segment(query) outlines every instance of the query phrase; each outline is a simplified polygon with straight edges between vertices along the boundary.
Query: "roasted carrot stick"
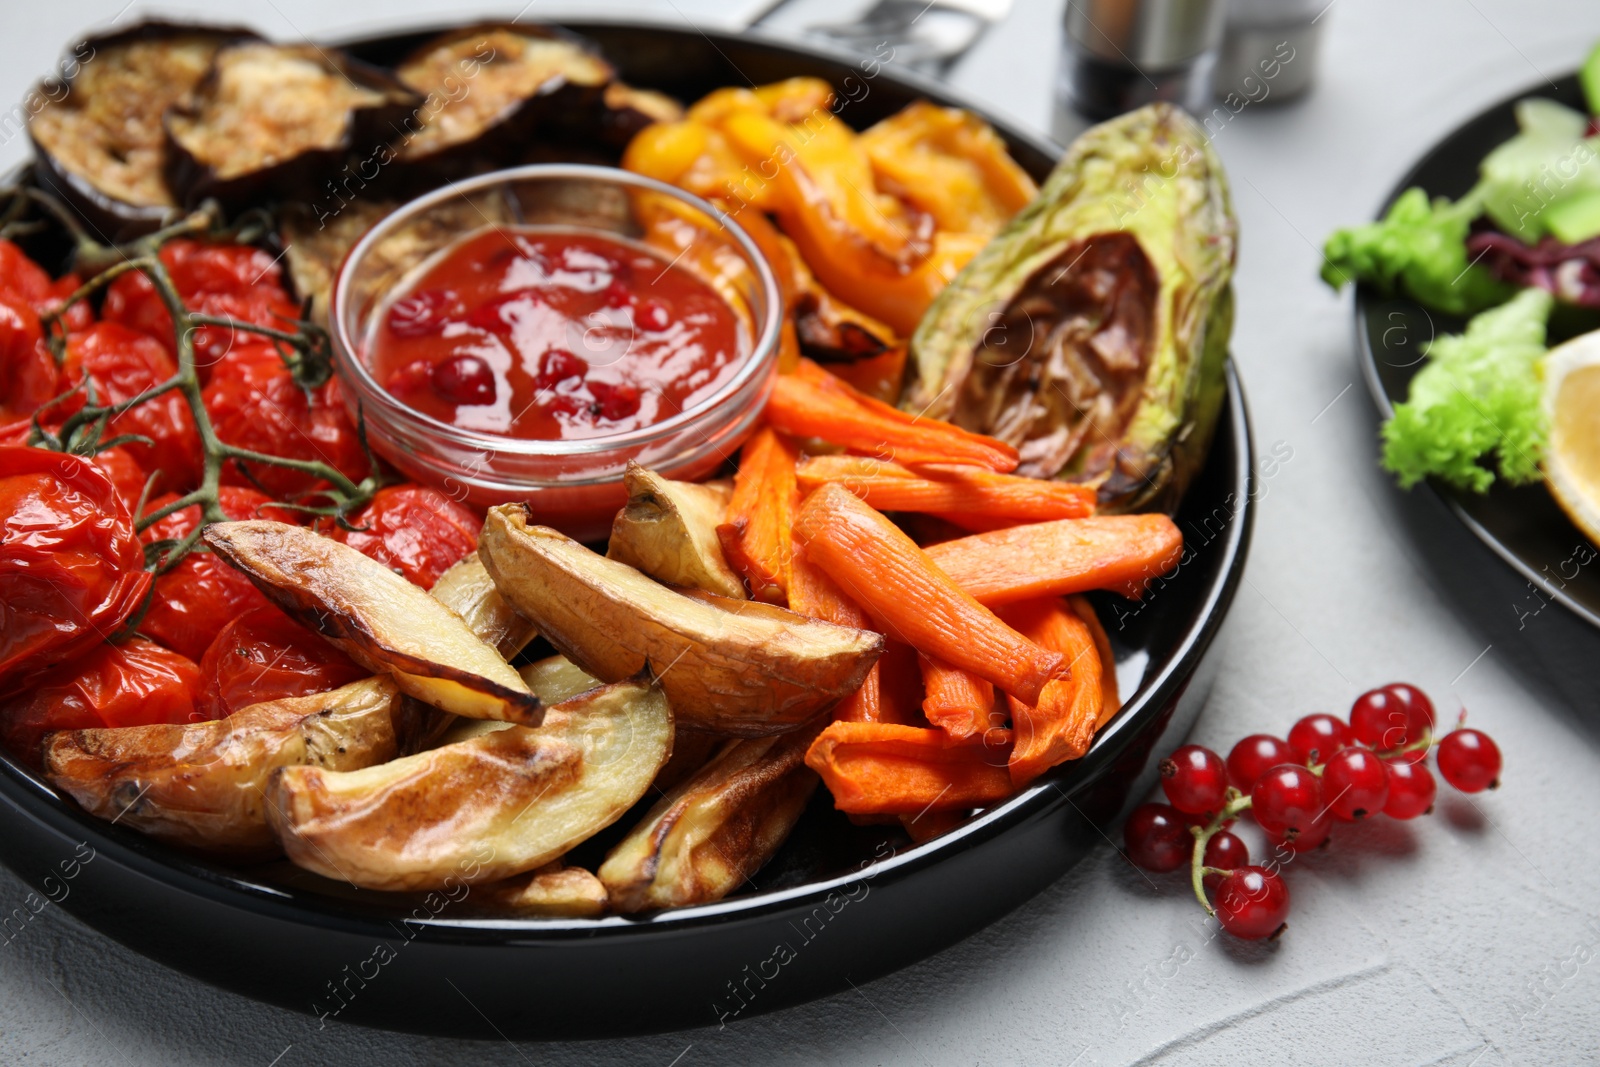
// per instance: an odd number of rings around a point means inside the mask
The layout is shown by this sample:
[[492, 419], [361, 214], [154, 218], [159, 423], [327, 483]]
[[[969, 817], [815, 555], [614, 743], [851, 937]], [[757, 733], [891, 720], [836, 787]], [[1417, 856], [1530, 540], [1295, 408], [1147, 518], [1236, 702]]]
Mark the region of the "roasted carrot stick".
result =
[[1094, 513], [1095, 489], [1082, 485], [1001, 474], [979, 467], [937, 464], [922, 466], [913, 471], [896, 464], [883, 464], [885, 471], [847, 470], [843, 463], [806, 461], [797, 471], [803, 493], [813, 490], [825, 481], [835, 481], [879, 510], [947, 514], [959, 522], [968, 517], [1006, 521], [1010, 525], [1089, 516]]
[[887, 635], [958, 668], [969, 670], [1028, 703], [1036, 702], [1045, 683], [1066, 673], [1064, 657], [1042, 648], [1018, 634], [949, 579], [916, 544], [884, 516], [837, 484], [829, 484], [808, 496], [793, 527], [796, 540], [805, 546], [809, 560], [824, 570], [883, 627]]
[[1032, 705], [1010, 697], [1015, 744], [1008, 766], [1013, 782], [1020, 786], [1059, 763], [1082, 757], [1091, 744], [1103, 701], [1100, 657], [1087, 625], [1062, 598], [1049, 598], [1013, 604], [1002, 610], [1002, 617], [1035, 642], [1069, 657], [1071, 676], [1047, 683], [1039, 700]]
[[1014, 788], [1005, 764], [1011, 739], [990, 736], [997, 744], [955, 741], [940, 730], [876, 723], [834, 722], [822, 731], [807, 752], [806, 763], [821, 775], [841, 811], [862, 814], [918, 815], [924, 812], [963, 810], [990, 805], [1008, 797]]
[[769, 427], [763, 427], [744, 444], [725, 523], [716, 528], [727, 562], [744, 576], [755, 599], [783, 605], [789, 584], [792, 521], [799, 498], [795, 475], [796, 451], [793, 445]]
[[1067, 602], [1087, 627], [1092, 638], [1101, 663], [1101, 678], [1102, 698], [1101, 709], [1096, 721], [1096, 729], [1102, 727], [1120, 710], [1121, 704], [1116, 668], [1116, 660], [1106, 631], [1091, 603], [1080, 594], [1067, 597]]
[[923, 712], [930, 723], [943, 729], [954, 738], [963, 739], [986, 730], [992, 725], [990, 718], [995, 709], [995, 690], [992, 684], [970, 672], [958, 669], [925, 655], [919, 655], [919, 662], [925, 693], [922, 705]]
[[797, 374], [778, 376], [764, 416], [774, 428], [797, 437], [819, 438], [856, 452], [915, 463], [967, 463], [1006, 473], [1017, 467], [1017, 450], [995, 439], [974, 434], [939, 420], [918, 418], [865, 395], [802, 358]]
[[[866, 613], [853, 601], [819, 568], [811, 564], [803, 547], [795, 544], [791, 556], [791, 576], [788, 600], [790, 609], [800, 614], [836, 624], [861, 629], [871, 627]], [[881, 686], [881, 658], [874, 664], [859, 689], [836, 703], [832, 715], [836, 721], [877, 722], [885, 720]]]
[[990, 607], [1026, 599], [1107, 588], [1133, 596], [1141, 595], [1147, 581], [1176, 567], [1182, 553], [1182, 534], [1166, 515], [1143, 515], [1103, 516], [1034, 524], [970, 536], [929, 547], [928, 554], [962, 589]]

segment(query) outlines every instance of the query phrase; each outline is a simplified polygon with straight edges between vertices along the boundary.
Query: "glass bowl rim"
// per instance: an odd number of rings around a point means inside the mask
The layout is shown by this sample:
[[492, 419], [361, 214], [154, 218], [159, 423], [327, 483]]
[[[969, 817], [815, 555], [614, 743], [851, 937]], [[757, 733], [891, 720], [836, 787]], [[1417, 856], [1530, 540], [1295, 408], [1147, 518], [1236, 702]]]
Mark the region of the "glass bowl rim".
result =
[[[771, 266], [754, 241], [731, 215], [701, 197], [658, 180], [615, 167], [587, 164], [531, 164], [493, 171], [446, 185], [408, 201], [370, 228], [349, 250], [339, 266], [329, 300], [329, 329], [336, 361], [364, 408], [368, 404], [411, 429], [445, 439], [452, 446], [499, 454], [530, 457], [592, 455], [652, 444], [692, 426], [744, 389], [776, 360], [783, 317], [783, 298]], [[573, 440], [521, 438], [456, 427], [419, 412], [392, 396], [376, 381], [347, 334], [341, 310], [349, 300], [353, 274], [352, 267], [400, 225], [439, 204], [489, 188], [528, 179], [587, 179], [627, 186], [672, 197], [717, 224], [728, 233], [755, 268], [765, 306], [759, 330], [741, 367], [712, 396], [668, 419], [621, 433]], [[573, 229], [609, 232], [581, 223]]]

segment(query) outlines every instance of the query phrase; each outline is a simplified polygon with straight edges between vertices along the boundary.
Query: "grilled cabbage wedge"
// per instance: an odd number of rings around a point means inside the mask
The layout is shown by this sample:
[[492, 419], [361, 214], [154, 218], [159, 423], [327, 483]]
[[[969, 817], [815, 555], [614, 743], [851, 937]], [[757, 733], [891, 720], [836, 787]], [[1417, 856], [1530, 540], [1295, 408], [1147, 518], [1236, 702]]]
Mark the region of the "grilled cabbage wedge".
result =
[[762, 736], [796, 729], [860, 686], [884, 646], [879, 634], [821, 622], [778, 608], [703, 594], [693, 597], [661, 585], [634, 568], [599, 555], [553, 529], [530, 525], [525, 506], [512, 503], [489, 510], [478, 551], [501, 593], [559, 651], [584, 670], [605, 681], [618, 681], [648, 668], [659, 679], [680, 721], [687, 726], [737, 736]]
[[439, 889], [451, 881], [471, 884], [499, 880], [542, 866], [615, 821], [643, 795], [672, 750], [674, 726], [668, 700], [657, 685], [634, 680], [602, 687], [554, 707], [541, 727], [513, 726], [360, 770], [344, 772], [294, 765], [278, 770], [267, 788], [267, 815], [289, 858], [302, 868], [364, 888], [387, 890]]
[[[463, 721], [403, 695], [387, 672], [322, 694], [265, 702], [244, 708], [223, 719], [192, 725], [160, 725], [68, 731], [52, 735], [45, 748], [45, 770], [50, 780], [94, 815], [129, 825], [160, 839], [206, 851], [248, 858], [275, 854], [281, 850], [266, 821], [263, 792], [272, 773], [281, 766], [308, 764], [341, 771], [367, 767], [428, 746], [453, 721]], [[469, 556], [442, 575], [429, 594], [463, 618], [481, 640], [496, 641], [509, 658], [533, 635], [524, 622], [518, 633], [476, 556]], [[563, 699], [545, 688], [547, 703]]]
[[742, 579], [725, 560], [716, 528], [724, 521], [730, 494], [725, 487], [671, 480], [635, 463], [630, 463], [623, 478], [629, 501], [615, 516], [606, 553], [607, 557], [629, 565], [666, 584], [699, 589], [733, 599], [749, 598]]
[[816, 728], [785, 735], [730, 741], [704, 768], [665, 795], [636, 827], [609, 854], [597, 873], [615, 910], [625, 913], [716, 901], [737, 889], [773, 856], [797, 822], [820, 778], [804, 764], [804, 754], [817, 732]]
[[459, 616], [423, 590], [358, 551], [302, 527], [268, 520], [212, 523], [202, 537], [217, 554], [248, 576], [271, 601], [371, 670], [390, 672], [403, 692], [435, 707], [469, 718], [491, 719], [537, 725], [543, 712], [539, 701], [501, 655], [477, 636]]
[[355, 151], [386, 143], [396, 126], [420, 107], [423, 101], [388, 74], [336, 51], [311, 44], [285, 45], [243, 41], [219, 50], [199, 85], [166, 113], [166, 182], [180, 202], [191, 207], [213, 197], [231, 211], [284, 200], [312, 200], [323, 192], [323, 185]]
[[181, 207], [166, 183], [167, 140], [161, 117], [169, 107], [185, 99], [206, 75], [218, 50], [234, 42], [257, 39], [253, 31], [148, 20], [118, 33], [89, 39], [76, 49], [67, 78], [46, 80], [36, 91], [45, 103], [30, 118], [28, 127], [35, 155], [34, 173], [41, 184], [79, 210], [97, 231], [113, 241], [125, 241], [152, 231], [177, 218]]
[[902, 406], [1004, 440], [1020, 449], [1020, 474], [1071, 479], [1097, 485], [1103, 511], [1172, 510], [1205, 457], [1224, 394], [1224, 369], [1233, 311], [1231, 283], [1237, 228], [1222, 167], [1203, 130], [1177, 107], [1155, 103], [1093, 128], [1075, 141], [1040, 192], [935, 300], [912, 336], [912, 380]]

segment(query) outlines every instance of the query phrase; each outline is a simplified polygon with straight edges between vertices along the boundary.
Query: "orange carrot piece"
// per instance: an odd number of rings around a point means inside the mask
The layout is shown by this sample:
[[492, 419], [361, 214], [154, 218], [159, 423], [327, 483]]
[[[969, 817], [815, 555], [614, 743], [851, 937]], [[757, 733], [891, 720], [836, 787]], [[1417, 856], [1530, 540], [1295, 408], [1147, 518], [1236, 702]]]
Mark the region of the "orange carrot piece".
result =
[[1103, 700], [1100, 657], [1087, 625], [1062, 598], [1016, 603], [1002, 610], [1002, 617], [1035, 642], [1067, 656], [1072, 667], [1070, 677], [1049, 682], [1038, 701], [1031, 705], [1010, 697], [1015, 744], [1008, 766], [1013, 782], [1020, 786], [1057, 764], [1083, 756], [1092, 742]]
[[821, 776], [833, 795], [837, 809], [856, 814], [918, 815], [924, 812], [962, 810], [991, 805], [1010, 796], [1014, 788], [1005, 763], [1010, 747], [1009, 735], [998, 745], [954, 741], [941, 730], [877, 723], [834, 722], [824, 729], [808, 750], [805, 762]]
[[794, 528], [795, 539], [805, 546], [808, 559], [826, 572], [883, 627], [886, 634], [952, 666], [968, 670], [1029, 703], [1036, 703], [1046, 682], [1067, 673], [1063, 656], [1042, 648], [1017, 633], [958, 586], [915, 543], [884, 516], [835, 483], [811, 493], [802, 507]]
[[874, 457], [848, 454], [830, 454], [806, 457], [797, 465], [796, 474], [802, 494], [807, 494], [830, 482], [846, 482], [857, 479], [894, 478], [916, 480], [919, 476], [913, 469], [895, 462]]
[[923, 712], [930, 723], [943, 729], [954, 738], [962, 739], [987, 730], [991, 725], [991, 716], [995, 709], [995, 690], [993, 685], [968, 671], [956, 669], [938, 660], [922, 655], [918, 659], [926, 695], [922, 703]]
[[926, 727], [928, 723], [923, 714], [924, 688], [918, 662], [919, 654], [913, 647], [893, 639], [885, 641], [884, 651], [875, 665], [880, 671], [880, 721], [909, 726]]
[[838, 475], [832, 479], [880, 511], [916, 512], [951, 515], [958, 523], [968, 517], [1003, 520], [1009, 525], [1086, 517], [1094, 513], [1096, 491], [1084, 485], [1001, 474], [978, 467], [936, 464], [920, 467], [914, 472], [895, 464], [883, 464], [887, 469], [878, 474], [865, 467], [852, 471], [840, 463], [814, 464], [809, 461], [796, 471], [803, 493], [817, 488], [819, 475]]
[[796, 437], [822, 439], [856, 452], [912, 463], [966, 463], [1005, 473], [1015, 469], [1018, 459], [1016, 450], [1002, 442], [932, 419], [920, 419], [861, 393], [802, 358], [799, 373], [778, 376], [764, 415], [771, 426]]
[[1100, 660], [1102, 697], [1101, 709], [1095, 724], [1097, 730], [1105, 725], [1120, 710], [1121, 701], [1116, 670], [1116, 660], [1106, 631], [1092, 605], [1085, 596], [1078, 595], [1067, 596], [1067, 602], [1088, 628]]
[[792, 444], [769, 427], [763, 427], [744, 444], [727, 513], [727, 521], [716, 529], [727, 562], [744, 576], [754, 598], [783, 606], [790, 583], [791, 529], [799, 495], [795, 474], [797, 452]]
[[[794, 545], [791, 557], [791, 579], [788, 599], [790, 609], [798, 613], [839, 625], [862, 629], [870, 628], [871, 623], [864, 611], [844, 594], [828, 575], [810, 562], [802, 545]], [[859, 690], [839, 700], [831, 715], [837, 721], [877, 722], [885, 720], [881, 686], [882, 657], [871, 667]]]
[[869, 397], [887, 401], [899, 394], [903, 381], [908, 352], [908, 344], [901, 342], [891, 346], [878, 355], [845, 363], [832, 364], [832, 373], [842, 381]]
[[1094, 517], [1018, 526], [941, 543], [926, 550], [934, 562], [968, 593], [988, 606], [1096, 589], [1110, 589], [1137, 597], [1150, 579], [1174, 569], [1182, 554], [1182, 533], [1165, 514]]

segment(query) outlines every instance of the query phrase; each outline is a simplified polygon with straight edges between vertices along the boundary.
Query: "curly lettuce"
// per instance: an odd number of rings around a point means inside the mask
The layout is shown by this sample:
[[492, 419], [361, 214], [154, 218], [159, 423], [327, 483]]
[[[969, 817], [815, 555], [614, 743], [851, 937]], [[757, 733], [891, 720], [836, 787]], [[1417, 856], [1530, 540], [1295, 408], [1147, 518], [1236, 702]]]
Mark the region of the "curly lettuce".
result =
[[1399, 197], [1381, 221], [1339, 229], [1325, 243], [1321, 278], [1336, 290], [1348, 282], [1365, 281], [1387, 297], [1403, 293], [1429, 307], [1454, 314], [1470, 314], [1501, 303], [1515, 291], [1485, 269], [1469, 262], [1465, 243], [1471, 223], [1483, 210], [1476, 194], [1453, 203], [1442, 197], [1430, 203], [1422, 188], [1409, 188]]
[[1543, 289], [1529, 288], [1501, 306], [1474, 316], [1462, 334], [1440, 336], [1426, 350], [1428, 362], [1411, 381], [1407, 401], [1397, 406], [1393, 417], [1383, 426], [1383, 464], [1406, 489], [1430, 475], [1475, 492], [1487, 491], [1496, 475], [1479, 460], [1492, 454], [1500, 475], [1513, 484], [1536, 482], [1547, 429], [1540, 402], [1539, 364], [1546, 352], [1546, 329], [1554, 298]]

